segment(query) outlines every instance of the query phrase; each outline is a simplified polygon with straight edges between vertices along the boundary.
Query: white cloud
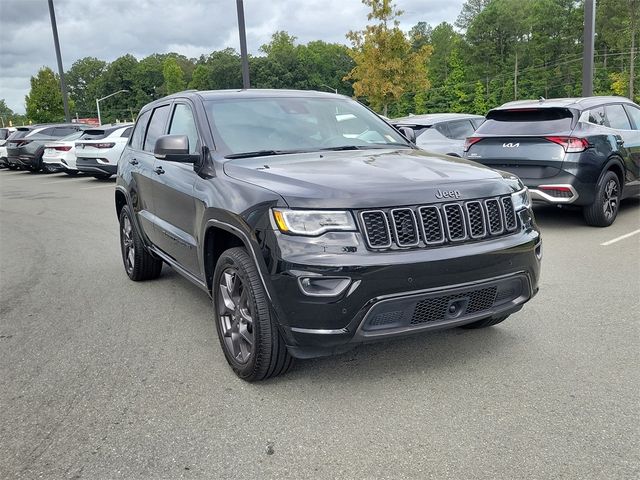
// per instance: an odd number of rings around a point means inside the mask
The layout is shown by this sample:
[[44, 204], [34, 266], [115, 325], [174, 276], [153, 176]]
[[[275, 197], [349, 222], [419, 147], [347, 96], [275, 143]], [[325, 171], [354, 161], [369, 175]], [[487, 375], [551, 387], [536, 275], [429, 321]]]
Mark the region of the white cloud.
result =
[[[54, 0], [64, 66], [67, 70], [75, 60], [90, 55], [110, 62], [127, 52], [141, 58], [150, 54], [174, 51], [194, 58], [202, 54], [228, 47], [240, 50], [236, 22], [236, 2], [232, 0], [181, 0], [176, 4], [162, 0]], [[29, 92], [29, 77], [45, 64], [56, 70], [56, 62], [49, 19], [47, 0], [0, 0], [0, 95], [14, 111], [24, 112], [24, 96]], [[262, 44], [268, 42], [272, 33], [278, 30], [285, 30], [303, 42], [320, 39], [325, 41], [346, 43], [345, 35], [347, 31], [362, 28], [366, 23], [367, 8], [358, 0], [244, 0], [249, 52], [256, 54]], [[464, 0], [396, 0], [398, 7], [405, 11], [401, 26], [407, 30], [420, 20], [435, 25], [443, 21], [454, 22]]]

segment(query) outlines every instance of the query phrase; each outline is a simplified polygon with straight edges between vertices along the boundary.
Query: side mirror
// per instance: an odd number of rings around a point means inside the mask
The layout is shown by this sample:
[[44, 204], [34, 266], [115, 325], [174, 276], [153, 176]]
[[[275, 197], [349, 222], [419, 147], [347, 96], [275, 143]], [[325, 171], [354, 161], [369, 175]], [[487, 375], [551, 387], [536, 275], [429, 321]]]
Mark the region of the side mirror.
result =
[[416, 139], [415, 133], [413, 129], [409, 127], [404, 127], [400, 126], [402, 127], [398, 127], [398, 129], [403, 136], [412, 143], [415, 143]]
[[154, 156], [159, 159], [167, 161], [186, 163], [195, 163], [199, 159], [199, 155], [189, 153], [189, 138], [185, 135], [164, 135], [157, 138], [154, 148]]

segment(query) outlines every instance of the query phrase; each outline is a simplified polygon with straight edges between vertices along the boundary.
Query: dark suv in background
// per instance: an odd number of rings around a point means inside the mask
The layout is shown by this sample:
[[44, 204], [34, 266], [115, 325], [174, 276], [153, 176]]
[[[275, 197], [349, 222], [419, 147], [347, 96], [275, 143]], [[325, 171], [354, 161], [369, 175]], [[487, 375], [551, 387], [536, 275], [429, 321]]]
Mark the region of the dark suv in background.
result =
[[6, 145], [7, 151], [7, 157], [9, 168], [21, 168], [36, 172], [42, 169], [42, 156], [44, 152], [44, 145], [53, 140], [58, 140], [73, 133], [89, 128], [89, 125], [72, 123], [70, 124], [54, 124], [30, 126], [17, 127], [17, 131], [9, 138]]
[[[359, 343], [450, 327], [480, 328], [495, 325], [520, 309], [537, 292], [542, 242], [532, 214], [527, 190], [514, 175], [498, 172], [466, 160], [441, 157], [417, 149], [374, 113], [350, 98], [327, 93], [252, 89], [244, 91], [181, 92], [144, 106], [118, 164], [115, 204], [119, 220], [122, 258], [127, 276], [136, 281], [157, 278], [165, 262], [213, 297], [214, 318], [221, 346], [230, 365], [241, 378], [258, 381], [287, 371], [294, 357], [306, 358], [345, 351]], [[353, 135], [354, 122], [361, 133]]]
[[621, 200], [640, 193], [640, 107], [624, 97], [588, 97], [511, 102], [490, 111], [486, 120], [467, 141], [465, 147], [467, 158], [491, 167], [515, 173], [529, 187], [533, 200], [559, 205], [574, 205], [582, 207], [586, 222], [590, 225], [604, 227], [611, 225], [616, 218]]

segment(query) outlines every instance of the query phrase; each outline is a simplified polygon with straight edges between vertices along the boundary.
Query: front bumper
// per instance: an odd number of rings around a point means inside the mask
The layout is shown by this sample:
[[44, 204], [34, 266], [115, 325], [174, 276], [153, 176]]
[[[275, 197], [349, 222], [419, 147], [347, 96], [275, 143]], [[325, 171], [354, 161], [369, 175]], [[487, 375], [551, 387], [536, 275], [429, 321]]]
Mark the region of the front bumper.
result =
[[[516, 312], [537, 293], [541, 254], [541, 240], [538, 230], [533, 226], [508, 236], [471, 244], [385, 253], [367, 251], [344, 256], [343, 266], [322, 265], [331, 255], [318, 256], [309, 252], [306, 263], [281, 262], [279, 271], [271, 275], [272, 300], [277, 306], [274, 311], [291, 354], [302, 359], [344, 352], [359, 343], [463, 325], [481, 319]], [[349, 287], [336, 297], [313, 297], [302, 293], [299, 279], [306, 276], [339, 277], [351, 279]], [[287, 249], [286, 241], [295, 241], [280, 237], [278, 244]], [[313, 258], [316, 265], [310, 265]]]
[[98, 159], [90, 158], [78, 157], [76, 160], [76, 169], [81, 172], [84, 172], [92, 174], [104, 174], [115, 175], [117, 172], [117, 165], [100, 163]]

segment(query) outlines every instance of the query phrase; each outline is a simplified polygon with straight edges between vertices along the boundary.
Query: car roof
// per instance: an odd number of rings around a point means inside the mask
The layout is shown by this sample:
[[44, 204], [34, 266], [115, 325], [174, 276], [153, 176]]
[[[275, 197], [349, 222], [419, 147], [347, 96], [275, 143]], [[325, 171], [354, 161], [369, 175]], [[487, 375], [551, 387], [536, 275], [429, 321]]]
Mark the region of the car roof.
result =
[[435, 114], [409, 115], [409, 116], [391, 119], [390, 122], [394, 124], [407, 124], [429, 126], [442, 122], [454, 120], [467, 119], [481, 119], [485, 118], [481, 115], [458, 113], [433, 113]]
[[271, 98], [278, 97], [285, 98], [289, 97], [302, 98], [334, 98], [349, 99], [351, 98], [343, 95], [312, 90], [276, 89], [228, 89], [224, 90], [209, 90], [205, 91], [195, 90], [187, 90], [179, 92], [163, 97], [148, 104], [143, 107], [143, 111], [156, 106], [158, 104], [164, 103], [175, 98], [195, 97], [204, 100], [243, 98]]
[[628, 98], [620, 96], [592, 96], [590, 97], [577, 97], [557, 98], [547, 99], [541, 98], [537, 100], [521, 100], [508, 102], [494, 109], [495, 110], [501, 110], [519, 108], [570, 108], [582, 110], [609, 103], [623, 103], [634, 104]]

